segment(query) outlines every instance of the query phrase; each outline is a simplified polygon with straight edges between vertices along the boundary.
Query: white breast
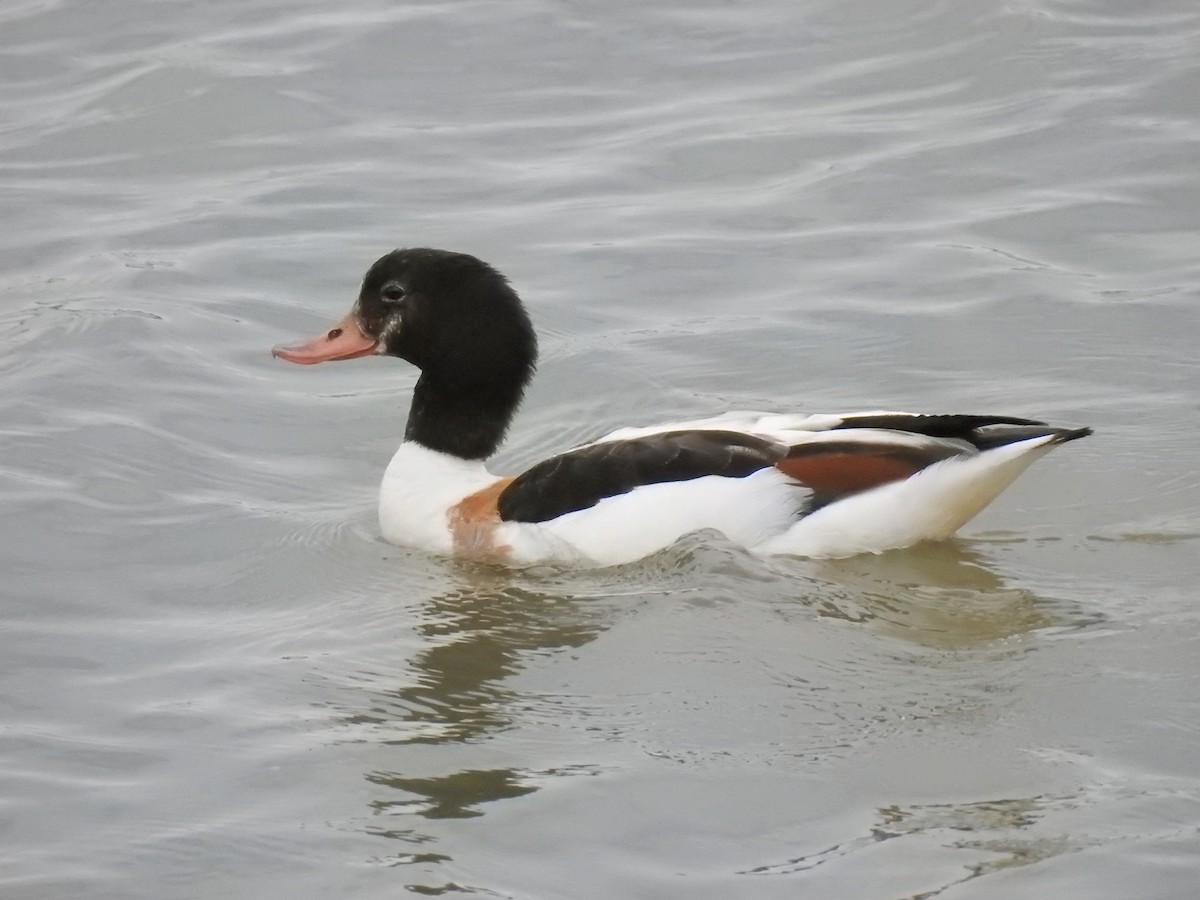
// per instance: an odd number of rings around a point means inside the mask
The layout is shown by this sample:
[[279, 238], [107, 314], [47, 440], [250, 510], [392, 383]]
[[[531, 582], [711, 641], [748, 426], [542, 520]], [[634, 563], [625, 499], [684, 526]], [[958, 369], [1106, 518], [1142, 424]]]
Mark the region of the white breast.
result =
[[429, 449], [413, 442], [403, 442], [395, 453], [384, 474], [379, 497], [379, 519], [382, 537], [390, 543], [412, 546], [444, 554], [452, 554], [454, 547], [447, 515], [448, 510], [465, 497], [497, 481], [479, 461], [465, 460]]

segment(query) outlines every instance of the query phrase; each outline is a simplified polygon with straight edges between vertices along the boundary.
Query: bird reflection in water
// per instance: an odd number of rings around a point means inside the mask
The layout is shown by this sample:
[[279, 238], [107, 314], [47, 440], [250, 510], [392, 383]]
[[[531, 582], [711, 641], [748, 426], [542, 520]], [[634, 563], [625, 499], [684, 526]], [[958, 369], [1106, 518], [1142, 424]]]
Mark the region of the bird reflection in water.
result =
[[1031, 588], [999, 574], [984, 548], [962, 540], [918, 546], [907, 550], [835, 560], [805, 561], [806, 570], [822, 586], [807, 600], [818, 616], [868, 624], [891, 636], [936, 649], [958, 650], [1055, 629], [1072, 629], [1096, 624], [1099, 615], [1074, 603], [1052, 599]]

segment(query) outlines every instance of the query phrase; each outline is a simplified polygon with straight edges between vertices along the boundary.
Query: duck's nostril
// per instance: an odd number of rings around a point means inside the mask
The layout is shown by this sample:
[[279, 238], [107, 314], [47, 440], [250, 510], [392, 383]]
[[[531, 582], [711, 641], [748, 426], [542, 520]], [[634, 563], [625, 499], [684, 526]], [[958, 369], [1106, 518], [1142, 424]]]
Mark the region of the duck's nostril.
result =
[[329, 340], [333, 340], [341, 336], [343, 332], [343, 328], [335, 328], [328, 332], [327, 339]]

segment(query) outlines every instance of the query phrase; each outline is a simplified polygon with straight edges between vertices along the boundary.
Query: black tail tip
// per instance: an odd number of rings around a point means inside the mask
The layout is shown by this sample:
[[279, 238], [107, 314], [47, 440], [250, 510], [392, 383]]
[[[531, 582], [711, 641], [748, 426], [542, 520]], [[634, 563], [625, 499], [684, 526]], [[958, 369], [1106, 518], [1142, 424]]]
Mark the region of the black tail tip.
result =
[[1094, 432], [1091, 427], [1082, 427], [1077, 429], [1063, 429], [1056, 432], [1053, 443], [1057, 445], [1081, 438], [1091, 436]]

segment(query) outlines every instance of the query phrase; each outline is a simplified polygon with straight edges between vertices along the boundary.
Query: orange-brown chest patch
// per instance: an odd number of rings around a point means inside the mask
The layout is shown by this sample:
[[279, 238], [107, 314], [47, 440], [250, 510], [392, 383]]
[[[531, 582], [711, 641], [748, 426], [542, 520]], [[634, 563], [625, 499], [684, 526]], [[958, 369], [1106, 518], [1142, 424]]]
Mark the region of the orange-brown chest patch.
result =
[[468, 495], [448, 510], [447, 516], [455, 554], [488, 558], [505, 556], [511, 551], [510, 547], [497, 543], [497, 534], [501, 521], [497, 507], [499, 496], [515, 478], [501, 478], [487, 487]]

